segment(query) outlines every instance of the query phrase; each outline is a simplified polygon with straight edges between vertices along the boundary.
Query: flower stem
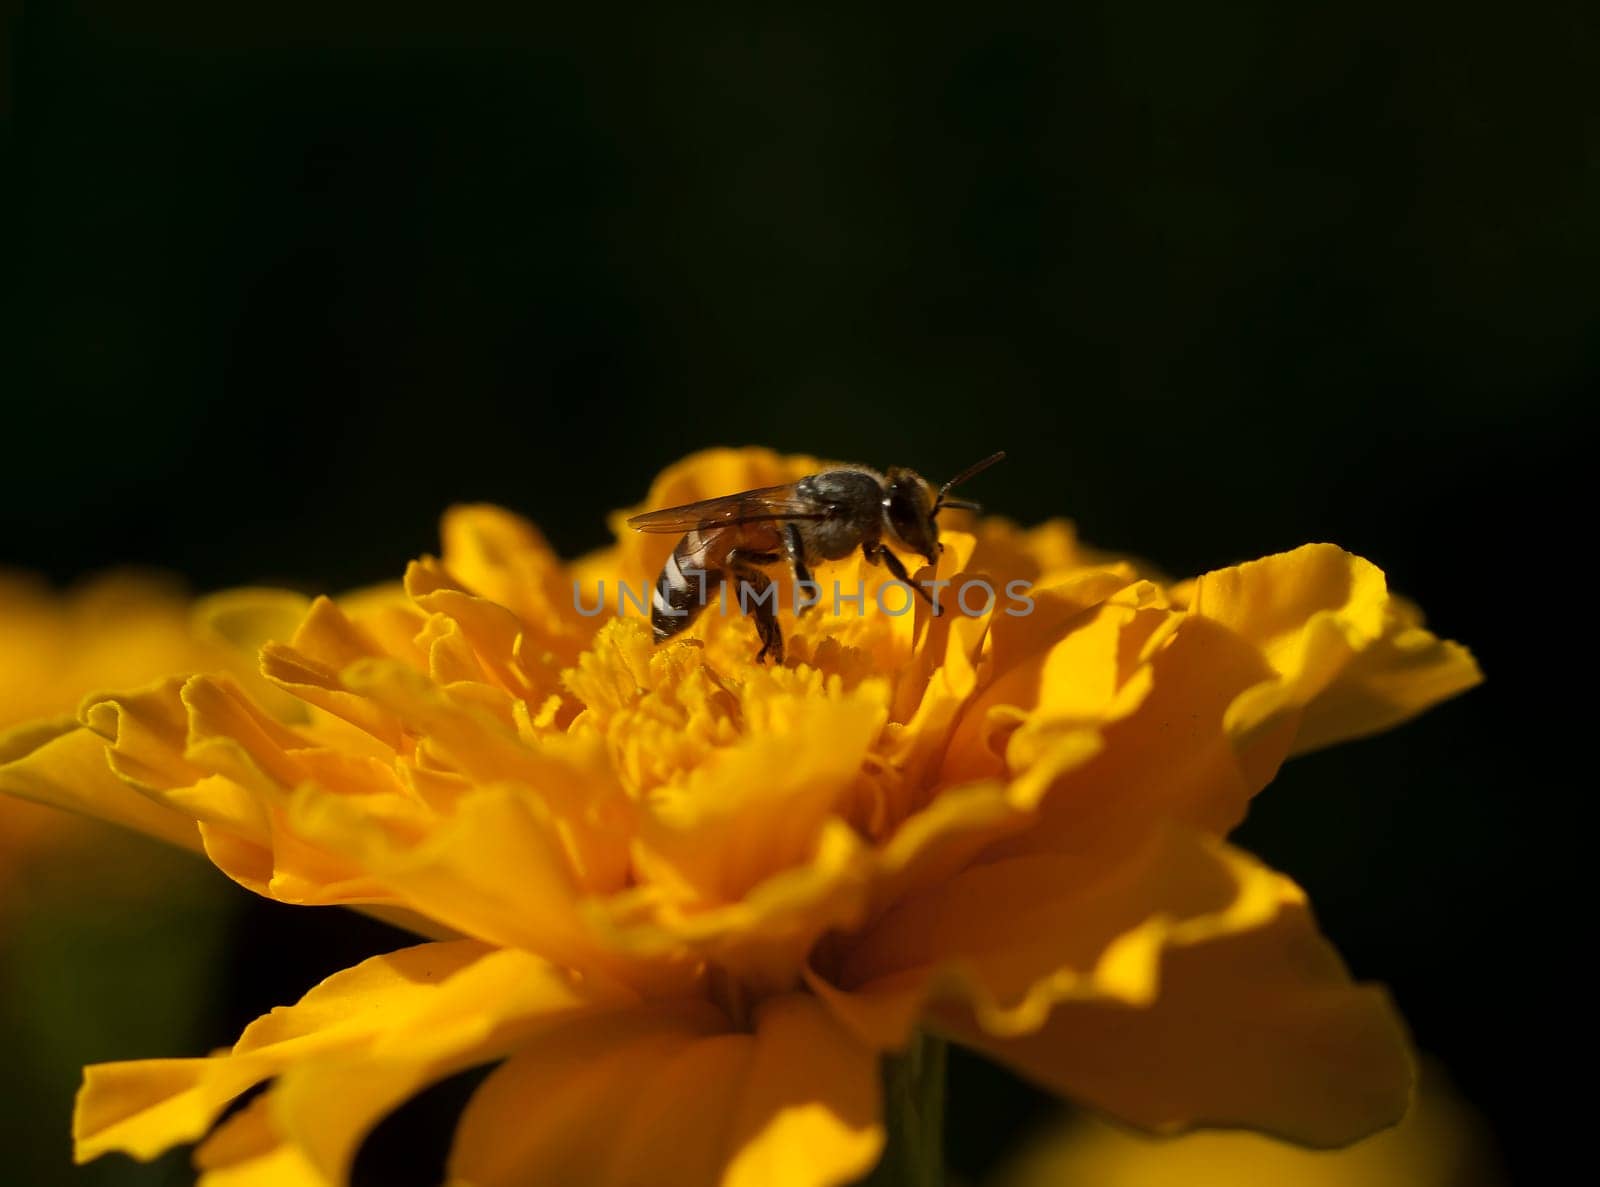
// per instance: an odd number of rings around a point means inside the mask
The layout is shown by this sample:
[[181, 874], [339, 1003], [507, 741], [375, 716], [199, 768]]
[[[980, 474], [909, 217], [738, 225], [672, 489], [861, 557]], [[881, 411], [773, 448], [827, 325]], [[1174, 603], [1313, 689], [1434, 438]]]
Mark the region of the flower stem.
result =
[[886, 1145], [881, 1161], [861, 1187], [941, 1187], [945, 1184], [943, 1142], [946, 1054], [944, 1040], [920, 1033], [905, 1053], [885, 1061], [884, 1072]]

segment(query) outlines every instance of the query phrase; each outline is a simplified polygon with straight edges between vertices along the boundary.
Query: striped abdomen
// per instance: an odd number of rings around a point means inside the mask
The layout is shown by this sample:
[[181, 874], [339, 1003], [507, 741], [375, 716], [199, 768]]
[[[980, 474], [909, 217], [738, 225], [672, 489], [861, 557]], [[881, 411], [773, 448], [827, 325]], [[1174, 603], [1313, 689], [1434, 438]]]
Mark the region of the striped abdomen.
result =
[[659, 574], [652, 597], [651, 621], [654, 640], [660, 643], [690, 626], [709, 602], [713, 585], [721, 582], [721, 566], [712, 560], [714, 538], [717, 534], [696, 530], [686, 534], [681, 538]]

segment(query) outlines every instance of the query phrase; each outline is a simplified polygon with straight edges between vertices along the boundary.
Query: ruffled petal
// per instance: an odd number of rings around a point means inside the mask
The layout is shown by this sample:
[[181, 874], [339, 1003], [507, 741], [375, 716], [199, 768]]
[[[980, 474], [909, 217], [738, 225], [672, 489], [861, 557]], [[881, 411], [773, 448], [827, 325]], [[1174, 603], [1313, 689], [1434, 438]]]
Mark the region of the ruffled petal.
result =
[[[1101, 746], [1093, 759], [1064, 773], [1042, 798], [1037, 824], [1009, 847], [1008, 851], [1087, 851], [1106, 847], [1107, 838], [1140, 833], [1163, 819], [1173, 819], [1224, 835], [1244, 817], [1250, 798], [1269, 781], [1287, 755], [1293, 736], [1292, 726], [1258, 732], [1243, 742], [1230, 735], [1225, 723], [1230, 707], [1241, 693], [1270, 678], [1270, 670], [1256, 649], [1219, 625], [1205, 619], [1163, 614], [1138, 647], [1117, 715], [1108, 714], [1100, 730]], [[1015, 731], [1023, 742], [1045, 723], [1033, 719]]]
[[853, 829], [839, 820], [825, 822], [810, 858], [770, 876], [731, 903], [690, 907], [650, 886], [587, 903], [584, 914], [608, 947], [637, 959], [669, 958], [676, 954], [712, 962], [757, 988], [785, 988], [792, 985], [809, 949], [829, 930], [853, 928], [863, 918], [872, 883], [872, 854]]
[[[823, 827], [841, 808], [886, 720], [886, 686], [873, 680], [850, 692], [808, 696], [774, 688], [765, 695], [746, 695], [743, 705], [745, 735], [736, 742], [718, 749], [678, 784], [660, 787], [650, 795], [635, 860], [646, 865], [658, 882], [681, 888], [686, 899], [708, 903], [734, 902], [770, 874], [794, 866], [813, 851]], [[758, 674], [749, 684], [766, 683]]]
[[298, 904], [363, 903], [394, 904], [394, 897], [337, 852], [318, 847], [290, 827], [286, 814], [292, 789], [328, 778], [365, 801], [366, 811], [377, 818], [406, 798], [390, 770], [357, 757], [327, 752], [260, 709], [230, 678], [197, 676], [185, 680], [174, 678], [144, 691], [91, 700], [83, 711], [88, 727], [105, 740], [111, 769], [150, 798], [198, 822], [207, 856], [235, 881], [260, 894]]
[[462, 1118], [450, 1167], [454, 1187], [511, 1187], [529, 1182], [578, 1183], [615, 1187], [647, 1182], [665, 1187], [822, 1187], [854, 1181], [872, 1167], [883, 1146], [876, 1059], [805, 996], [773, 998], [759, 1006], [753, 1033], [728, 1033], [726, 1019], [703, 1008], [662, 1009], [607, 1019], [605, 1025], [570, 1026], [541, 1039], [495, 1072], [479, 1090]]
[[559, 829], [543, 802], [514, 788], [491, 786], [469, 793], [450, 816], [438, 821], [419, 811], [387, 820], [344, 797], [305, 787], [293, 801], [288, 816], [295, 833], [351, 862], [395, 901], [460, 933], [539, 954], [573, 967], [594, 968], [603, 960], [578, 916], [579, 893], [565, 859]]
[[1144, 1005], [1157, 998], [1161, 959], [1167, 947], [1259, 926], [1278, 911], [1287, 881], [1226, 844], [1177, 825], [1154, 829], [1131, 851], [1026, 854], [972, 867], [907, 896], [859, 934], [839, 943], [824, 977], [816, 976], [813, 984], [868, 1041], [890, 1049], [904, 1044], [922, 1003], [952, 997], [967, 1003], [988, 1031], [1012, 1036], [1039, 1029], [1057, 1003], [1073, 1000], [1110, 1000]]
[[1424, 630], [1417, 608], [1389, 594], [1383, 573], [1369, 562], [1328, 544], [1316, 544], [1205, 575], [1194, 584], [1189, 612], [1219, 623], [1260, 650], [1274, 676], [1240, 695], [1228, 712], [1229, 733], [1241, 743], [1288, 720], [1295, 727], [1294, 751], [1301, 752], [1389, 728], [1482, 680], [1471, 653]]
[[[1164, 600], [1140, 582], [1085, 610], [1067, 590], [1099, 578], [1085, 573], [1063, 587], [1039, 592], [1035, 616], [996, 626], [994, 680], [969, 709], [952, 744], [945, 777], [959, 779], [1025, 761], [1031, 736], [1052, 731], [1060, 717], [1098, 723], [1103, 743], [1095, 759], [1065, 773], [1042, 800], [1039, 821], [1023, 838], [1003, 843], [1004, 852], [1066, 851], [1104, 844], [1101, 838], [1171, 817], [1222, 835], [1240, 823], [1250, 802], [1291, 754], [1391, 726], [1478, 680], [1470, 654], [1423, 631], [1414, 608], [1389, 595], [1379, 570], [1331, 545], [1317, 545], [1209, 574]], [[1041, 629], [1063, 632], [1055, 642], [1033, 635]]]

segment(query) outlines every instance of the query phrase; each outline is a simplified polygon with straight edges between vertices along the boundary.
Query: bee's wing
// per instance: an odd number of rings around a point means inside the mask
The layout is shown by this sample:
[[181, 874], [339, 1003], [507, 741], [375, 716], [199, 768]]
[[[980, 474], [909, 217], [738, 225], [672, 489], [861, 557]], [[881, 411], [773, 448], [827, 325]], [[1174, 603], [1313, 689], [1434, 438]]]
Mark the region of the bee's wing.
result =
[[796, 494], [796, 483], [745, 491], [636, 515], [627, 520], [628, 525], [638, 531], [653, 533], [670, 533], [756, 522], [824, 519], [830, 514], [829, 508], [816, 500]]

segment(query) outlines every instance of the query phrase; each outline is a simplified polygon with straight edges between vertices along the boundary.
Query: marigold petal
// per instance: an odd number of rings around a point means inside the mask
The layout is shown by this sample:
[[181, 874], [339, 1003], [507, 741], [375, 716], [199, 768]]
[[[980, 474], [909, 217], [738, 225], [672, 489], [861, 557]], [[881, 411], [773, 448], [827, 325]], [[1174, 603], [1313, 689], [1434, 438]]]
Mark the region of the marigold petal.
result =
[[1304, 708], [1292, 751], [1299, 754], [1393, 728], [1439, 702], [1451, 698], [1483, 681], [1482, 673], [1471, 653], [1459, 644], [1438, 638], [1418, 625], [1407, 625], [1408, 614], [1398, 610], [1396, 621], [1384, 636], [1355, 657], [1337, 680]]
[[271, 1094], [262, 1094], [219, 1125], [194, 1152], [194, 1164], [201, 1173], [195, 1187], [333, 1187], [333, 1181], [324, 1176], [298, 1147], [284, 1140], [271, 1120]]
[[515, 608], [515, 600], [523, 592], [525, 576], [519, 563], [530, 556], [556, 563], [555, 555], [539, 530], [523, 517], [491, 504], [463, 504], [450, 507], [442, 517], [440, 530], [444, 563], [449, 570], [469, 588], [506, 606]]
[[1469, 652], [1424, 630], [1416, 608], [1390, 595], [1382, 572], [1373, 564], [1329, 544], [1316, 544], [1204, 575], [1195, 582], [1189, 612], [1218, 622], [1259, 649], [1277, 678], [1246, 690], [1228, 712], [1228, 729], [1235, 738], [1246, 739], [1287, 719], [1299, 730], [1293, 748], [1298, 752], [1385, 729], [1478, 682], [1482, 678]]
[[638, 997], [604, 978], [576, 976], [526, 953], [503, 949], [487, 955], [458, 971], [399, 1021], [374, 1035], [369, 1045], [333, 1048], [303, 1056], [284, 1069], [269, 1093], [273, 1124], [329, 1181], [344, 1182], [361, 1140], [383, 1116], [427, 1085], [467, 1068], [500, 1058], [521, 1047], [540, 1042], [540, 1033], [589, 1015], [633, 1008]]
[[325, 980], [293, 1006], [278, 1008], [249, 1025], [231, 1050], [203, 1058], [136, 1061], [87, 1067], [73, 1120], [77, 1160], [83, 1163], [115, 1149], [147, 1161], [174, 1145], [201, 1138], [232, 1098], [299, 1059], [331, 1049], [364, 1045], [388, 1028], [401, 1027], [455, 974], [490, 955], [492, 950], [474, 940], [416, 946], [369, 960]]
[[0, 791], [99, 818], [196, 851], [201, 840], [192, 820], [168, 808], [119, 778], [109, 765], [106, 742], [68, 717], [14, 728], [0, 735]]
[[1172, 826], [1159, 828], [1134, 852], [1125, 856], [1037, 854], [976, 866], [899, 904], [856, 941], [840, 972], [843, 985], [864, 985], [877, 977], [920, 966], [956, 970], [968, 985], [982, 1024], [998, 1033], [1024, 1033], [1039, 1026], [1055, 1002], [1075, 998], [1108, 998], [1143, 1004], [1156, 998], [1160, 956], [1165, 947], [1256, 926], [1275, 913], [1288, 883], [1238, 850], [1191, 831]]
[[535, 527], [522, 518], [495, 506], [465, 505], [448, 509], [442, 522], [443, 567], [471, 591], [508, 609], [537, 642], [530, 659], [550, 652], [551, 670], [574, 660], [579, 649], [592, 634], [594, 623], [577, 612], [568, 578], [558, 557]]
[[[1008, 746], [1018, 728], [1029, 723], [1053, 731], [1064, 723], [1078, 729], [1099, 727], [1129, 714], [1145, 696], [1148, 683], [1131, 660], [1167, 617], [1165, 610], [1144, 608], [1142, 592], [1118, 576], [1091, 573], [1057, 589], [1036, 592], [1034, 614], [1015, 618], [1000, 615], [993, 620], [986, 684], [966, 707], [950, 741], [940, 777], [947, 785], [1016, 772]], [[1127, 599], [1113, 597], [1126, 589]]]
[[726, 1033], [727, 1021], [698, 1009], [618, 1015], [602, 1026], [578, 1024], [538, 1041], [494, 1073], [474, 1097], [461, 1121], [451, 1162], [451, 1183], [459, 1187], [511, 1187], [529, 1182], [588, 1183], [611, 1187], [647, 1182], [665, 1187], [829, 1187], [854, 1180], [870, 1169], [883, 1147], [876, 1056], [850, 1038], [817, 1004], [800, 995], [770, 999], [758, 1009], [753, 1033]]
[[403, 729], [399, 720], [367, 698], [344, 688], [338, 670], [291, 646], [269, 643], [261, 651], [262, 674], [281, 689], [302, 701], [337, 717], [366, 732], [392, 750], [399, 751], [403, 744]]
[[[644, 1180], [665, 1185], [681, 1181], [710, 1184], [724, 1154], [717, 1130], [726, 1126], [730, 1105], [722, 1079], [737, 1085], [747, 1056], [745, 1040], [725, 1033], [728, 1024], [720, 1012], [706, 1005], [688, 1009], [656, 1007], [558, 1028], [517, 1054], [492, 1073], [474, 1095], [459, 1121], [449, 1165], [449, 1183], [463, 1187], [516, 1187], [529, 1182], [601, 1184], [613, 1159], [624, 1163], [630, 1152], [618, 1135], [648, 1127], [655, 1108], [676, 1106], [680, 1144], [667, 1160], [658, 1155]], [[671, 1077], [676, 1065], [694, 1061], [711, 1074], [686, 1095], [662, 1097], [649, 1090], [656, 1080]], [[704, 1041], [710, 1054], [694, 1054]]]
[[287, 721], [302, 721], [306, 708], [293, 697], [275, 688], [258, 674], [258, 657], [265, 644], [291, 638], [309, 608], [310, 598], [291, 591], [267, 588], [240, 588], [213, 594], [197, 600], [190, 616], [194, 637], [238, 657], [236, 673], [252, 694], [275, 716]]
[[1314, 1147], [1345, 1145], [1398, 1121], [1408, 1108], [1414, 1071], [1408, 1040], [1388, 995], [1379, 987], [1353, 984], [1332, 948], [1321, 938], [1303, 901], [1287, 895], [1275, 917], [1264, 926], [1165, 949], [1158, 997], [1146, 1006], [1076, 1002], [1060, 1003], [1038, 1031], [1009, 1039], [990, 1034], [971, 1012], [949, 1005], [937, 1009], [937, 1024], [957, 1039], [984, 1051], [1047, 1087], [1142, 1127], [1166, 1133], [1196, 1126], [1247, 1127]]
[[640, 957], [667, 956], [688, 950], [759, 987], [786, 987], [792, 984], [808, 950], [829, 930], [853, 927], [864, 916], [872, 871], [871, 853], [852, 828], [837, 819], [825, 822], [810, 860], [778, 871], [733, 902], [708, 906], [684, 906], [651, 885], [587, 904], [585, 914], [608, 946]]
[[1066, 773], [1092, 760], [1103, 746], [1099, 730], [1063, 725], [1050, 736], [1035, 736], [1035, 752], [1020, 775], [1012, 780], [986, 780], [944, 789], [925, 807], [908, 818], [876, 852], [869, 914], [874, 915], [919, 887], [943, 881], [970, 863], [977, 854], [1001, 844], [1003, 838], [1024, 836], [1035, 826], [1039, 802]]
[[1055, 585], [1087, 569], [1120, 569], [1131, 577], [1148, 567], [1084, 545], [1079, 538], [1074, 524], [1064, 519], [1053, 519], [1025, 529], [1002, 517], [989, 516], [978, 521], [975, 564], [1026, 580], [1041, 589]]
[[[78, 1103], [74, 1132], [80, 1162], [117, 1149], [144, 1160], [205, 1133], [230, 1100], [253, 1084], [277, 1076], [269, 1094], [272, 1132], [294, 1145], [328, 1180], [341, 1183], [358, 1142], [383, 1114], [423, 1086], [454, 1071], [500, 1057], [554, 1019], [633, 1005], [637, 997], [616, 984], [597, 978], [579, 979], [525, 952], [492, 949], [474, 940], [423, 945], [376, 958], [329, 978], [292, 1007], [275, 1010], [249, 1026], [231, 1050], [202, 1059], [149, 1061], [89, 1067]], [[248, 1132], [219, 1136], [209, 1156], [219, 1160], [251, 1144]]]
[[281, 1143], [255, 1156], [202, 1173], [196, 1181], [196, 1187], [335, 1187], [335, 1181], [325, 1177], [307, 1160], [302, 1152], [292, 1145]]
[[905, 898], [846, 944], [831, 973], [839, 991], [829, 997], [863, 1033], [895, 1046], [904, 1041], [913, 998], [955, 997], [969, 1003], [982, 1027], [995, 1034], [1018, 1035], [1040, 1028], [1058, 1003], [1071, 1000], [1112, 1000], [1145, 1005], [1157, 997], [1161, 958], [1168, 947], [1258, 926], [1275, 915], [1292, 884], [1235, 849], [1192, 830], [1171, 826], [1156, 829], [1130, 852], [1077, 854], [1037, 853], [974, 866]]
[[733, 1155], [721, 1187], [816, 1187], [853, 1181], [872, 1168], [882, 1151], [881, 1094], [876, 1053], [858, 1043], [817, 1004], [804, 997], [794, 996], [766, 1000], [758, 1010], [754, 1056], [732, 1132]]
[[812, 968], [804, 970], [804, 981], [840, 1023], [865, 1046], [880, 1052], [898, 1052], [907, 1047], [922, 1020], [927, 1002], [943, 989], [959, 994], [962, 987], [943, 974], [920, 968], [891, 974], [873, 981], [871, 985], [855, 991], [841, 990]]
[[[1027, 833], [998, 847], [1008, 853], [1039, 851], [1077, 852], [1105, 847], [1108, 837], [1140, 833], [1153, 822], [1169, 817], [1223, 835], [1243, 818], [1251, 796], [1268, 782], [1286, 756], [1293, 736], [1292, 725], [1258, 732], [1243, 740], [1232, 737], [1226, 727], [1226, 716], [1238, 695], [1272, 676], [1258, 650], [1214, 621], [1172, 615], [1146, 640], [1145, 653], [1128, 680], [1124, 714], [1102, 725], [1100, 750], [1090, 761], [1066, 771], [1041, 798], [1038, 821]], [[1030, 721], [1016, 731], [1024, 741], [1043, 726]]]
[[190, 785], [207, 773], [187, 761], [183, 755], [187, 740], [188, 714], [181, 697], [186, 677], [172, 677], [146, 688], [88, 698], [79, 711], [84, 725], [107, 742], [110, 767], [121, 777], [142, 790], [157, 791]]
[[678, 785], [661, 787], [649, 799], [649, 812], [641, 823], [639, 845], [654, 866], [670, 867], [672, 879], [697, 899], [711, 903], [736, 901], [769, 874], [798, 864], [814, 848], [825, 823], [840, 809], [887, 717], [887, 688], [882, 681], [870, 681], [849, 693], [828, 696], [773, 696], [745, 701], [748, 731], [740, 740], [713, 753]]
[[578, 889], [565, 863], [558, 827], [541, 801], [512, 788], [488, 786], [470, 793], [444, 820], [384, 821], [363, 804], [310, 787], [302, 789], [290, 805], [289, 818], [295, 833], [349, 860], [406, 906], [454, 930], [498, 944], [522, 948], [576, 967], [593, 967], [600, 956], [583, 928], [577, 911]]
[[344, 793], [361, 796], [365, 813], [380, 820], [408, 798], [389, 768], [366, 757], [325, 750], [261, 710], [230, 677], [197, 677], [165, 681], [151, 689], [90, 702], [84, 710], [85, 721], [110, 742], [108, 753], [115, 771], [159, 802], [198, 821], [207, 854], [227, 875], [256, 893], [293, 903], [394, 903], [394, 898], [336, 850], [317, 846], [291, 828], [286, 813], [292, 788], [331, 780]]
[[291, 638], [310, 607], [311, 599], [302, 594], [283, 589], [246, 587], [233, 589], [205, 596], [197, 600], [191, 613], [194, 629], [201, 638], [223, 644], [253, 659], [265, 642]]

